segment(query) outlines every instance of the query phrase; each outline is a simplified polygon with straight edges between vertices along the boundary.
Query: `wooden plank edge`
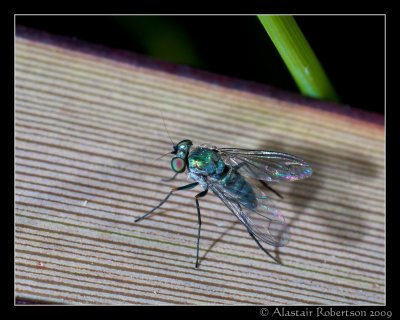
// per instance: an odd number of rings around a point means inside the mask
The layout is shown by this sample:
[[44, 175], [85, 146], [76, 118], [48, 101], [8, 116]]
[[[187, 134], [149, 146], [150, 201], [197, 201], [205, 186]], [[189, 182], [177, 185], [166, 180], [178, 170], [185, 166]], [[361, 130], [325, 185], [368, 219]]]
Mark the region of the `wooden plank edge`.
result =
[[72, 50], [120, 62], [143, 67], [172, 74], [178, 76], [185, 77], [223, 87], [230, 89], [248, 92], [254, 94], [284, 101], [290, 103], [305, 105], [309, 107], [367, 122], [380, 126], [384, 126], [384, 115], [378, 113], [359, 109], [351, 106], [333, 102], [325, 101], [303, 96], [298, 93], [286, 91], [269, 85], [218, 74], [162, 60], [121, 49], [110, 48], [103, 45], [96, 44], [77, 39], [73, 39], [66, 36], [52, 34], [46, 31], [34, 29], [21, 25], [16, 25], [16, 36], [43, 43], [60, 47], [65, 49]]

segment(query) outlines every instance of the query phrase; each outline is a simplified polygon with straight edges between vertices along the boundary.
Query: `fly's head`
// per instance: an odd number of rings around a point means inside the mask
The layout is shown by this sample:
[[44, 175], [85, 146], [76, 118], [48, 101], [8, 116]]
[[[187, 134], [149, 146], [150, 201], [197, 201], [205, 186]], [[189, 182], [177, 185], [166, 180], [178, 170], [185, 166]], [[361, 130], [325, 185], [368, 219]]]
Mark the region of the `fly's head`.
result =
[[191, 141], [186, 139], [173, 146], [174, 150], [170, 153], [176, 155], [172, 158], [171, 163], [171, 169], [177, 173], [181, 173], [185, 171], [186, 166], [188, 159], [188, 154], [190, 149], [192, 145]]

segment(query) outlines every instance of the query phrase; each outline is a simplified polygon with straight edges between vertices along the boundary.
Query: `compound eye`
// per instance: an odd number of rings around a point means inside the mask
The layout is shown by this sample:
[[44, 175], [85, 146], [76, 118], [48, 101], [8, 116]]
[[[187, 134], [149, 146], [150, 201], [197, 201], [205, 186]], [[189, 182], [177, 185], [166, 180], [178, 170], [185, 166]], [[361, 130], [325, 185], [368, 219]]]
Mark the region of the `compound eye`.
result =
[[171, 161], [171, 167], [175, 172], [180, 173], [184, 171], [186, 165], [184, 160], [179, 157], [173, 157]]

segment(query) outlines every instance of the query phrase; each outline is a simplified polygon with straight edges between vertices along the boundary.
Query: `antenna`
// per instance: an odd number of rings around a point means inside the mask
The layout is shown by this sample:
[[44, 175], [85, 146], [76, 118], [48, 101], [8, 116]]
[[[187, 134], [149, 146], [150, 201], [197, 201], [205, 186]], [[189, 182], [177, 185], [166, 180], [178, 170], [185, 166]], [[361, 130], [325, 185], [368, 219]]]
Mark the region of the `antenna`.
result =
[[164, 154], [155, 159], [154, 161], [159, 160], [165, 156], [169, 154], [171, 154], [171, 152], [168, 152]]
[[174, 147], [175, 144], [172, 140], [171, 138], [165, 122], [163, 112], [161, 109], [162, 114], [162, 118], [164, 125], [165, 128], [168, 136], [170, 140]]

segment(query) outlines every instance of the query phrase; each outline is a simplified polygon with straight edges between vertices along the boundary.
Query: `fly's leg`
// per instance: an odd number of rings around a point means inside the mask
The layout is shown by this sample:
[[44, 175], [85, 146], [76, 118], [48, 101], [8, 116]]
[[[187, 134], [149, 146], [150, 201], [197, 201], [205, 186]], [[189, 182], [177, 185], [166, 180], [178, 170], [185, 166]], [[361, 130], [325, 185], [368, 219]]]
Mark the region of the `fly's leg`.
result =
[[249, 230], [248, 231], [250, 235], [260, 248], [270, 257], [279, 264], [281, 264], [281, 262], [276, 258], [271, 255], [260, 243], [256, 238], [253, 233]]
[[[259, 180], [264, 186], [275, 194], [282, 199], [283, 199], [283, 196], [280, 194], [266, 183], [265, 181], [261, 180]], [[233, 167], [233, 169], [237, 170], [241, 168], [243, 166], [247, 166], [250, 171], [255, 175], [253, 169], [247, 164], [249, 163], [242, 162], [241, 163]]]
[[275, 194], [282, 199], [283, 199], [283, 196], [280, 194], [266, 183], [265, 181], [261, 180], [259, 180], [264, 186]]
[[[279, 264], [281, 264], [281, 262], [276, 258], [271, 255], [260, 243], [254, 235], [249, 228], [246, 227], [249, 234], [257, 244], [260, 248], [262, 250], [270, 257], [276, 262]], [[239, 203], [240, 212], [242, 210]]]
[[173, 192], [181, 190], [188, 190], [193, 188], [197, 186], [198, 184], [198, 182], [194, 182], [194, 183], [171, 189], [171, 190], [163, 200], [155, 207], [151, 210], [139, 217], [140, 218], [135, 219], [135, 222], [137, 222], [143, 219], [147, 216], [152, 213], [157, 209], [163, 205], [168, 199], [172, 194]]
[[233, 167], [234, 170], [238, 170], [239, 169], [245, 165], [247, 166], [249, 165], [245, 162], [242, 162], [238, 164]]
[[166, 179], [160, 179], [164, 182], [168, 182], [174, 180], [178, 174], [179, 173], [175, 173], [173, 177]]
[[199, 245], [200, 241], [201, 223], [201, 219], [200, 208], [198, 198], [203, 197], [208, 193], [208, 188], [206, 189], [195, 196], [195, 200], [197, 209], [198, 217], [198, 233], [197, 244], [197, 248], [196, 261], [195, 268], [198, 268], [199, 264]]

